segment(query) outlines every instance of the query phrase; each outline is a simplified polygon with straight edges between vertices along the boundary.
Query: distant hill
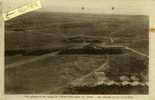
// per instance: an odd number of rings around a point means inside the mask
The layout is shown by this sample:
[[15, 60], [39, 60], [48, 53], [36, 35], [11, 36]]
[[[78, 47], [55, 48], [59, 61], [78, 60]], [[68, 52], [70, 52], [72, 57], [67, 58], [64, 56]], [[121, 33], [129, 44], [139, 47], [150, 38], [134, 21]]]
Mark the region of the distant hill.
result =
[[[74, 36], [80, 34], [88, 36], [101, 37], [105, 37], [109, 38], [109, 36], [112, 36], [113, 38], [117, 38], [118, 41], [121, 41], [126, 42], [130, 44], [130, 42], [135, 40], [139, 40], [138, 43], [141, 43], [147, 46], [148, 42], [148, 31], [149, 21], [148, 16], [136, 15], [102, 15], [88, 14], [62, 13], [36, 12], [32, 12], [15, 18], [11, 20], [6, 22], [5, 27], [5, 44], [6, 50], [24, 48], [42, 48], [40, 49], [49, 48], [53, 48], [56, 46], [64, 46], [66, 45], [63, 40], [68, 36]], [[147, 41], [141, 41], [141, 39], [145, 40]], [[144, 47], [147, 48], [149, 47]], [[145, 51], [147, 50], [142, 50]]]

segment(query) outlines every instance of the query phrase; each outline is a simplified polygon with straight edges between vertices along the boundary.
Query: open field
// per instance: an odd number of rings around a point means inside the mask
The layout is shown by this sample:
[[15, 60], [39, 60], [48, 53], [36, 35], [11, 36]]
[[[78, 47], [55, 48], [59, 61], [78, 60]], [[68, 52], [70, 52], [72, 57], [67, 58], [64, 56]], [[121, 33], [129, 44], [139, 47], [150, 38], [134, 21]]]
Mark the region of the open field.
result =
[[[147, 16], [129, 15], [104, 15], [82, 14], [60, 13], [37, 12], [33, 12], [16, 18], [9, 21], [5, 24], [6, 29], [5, 36], [5, 55], [6, 53], [5, 62], [6, 66], [5, 73], [5, 93], [10, 94], [54, 94], [148, 94], [148, 58], [149, 52], [148, 28], [149, 23]], [[147, 56], [147, 57], [137, 54], [134, 52], [130, 51], [126, 53], [98, 55], [90, 54], [58, 55], [48, 55], [48, 53], [51, 53], [58, 49], [70, 48], [71, 47], [78, 44], [85, 44], [84, 42], [78, 43], [72, 41], [66, 42], [64, 41], [67, 39], [75, 36], [80, 36], [93, 37], [93, 42], [97, 40], [102, 41], [101, 45], [102, 44], [107, 45], [119, 45], [126, 46], [133, 49], [138, 51]], [[116, 83], [120, 83], [122, 77], [126, 77], [124, 81], [128, 81], [132, 84], [138, 82], [144, 84], [141, 86], [137, 85], [137, 86], [128, 85], [122, 86], [112, 86], [114, 85], [108, 86], [102, 83], [104, 77], [109, 81], [105, 84], [109, 84], [111, 81], [115, 81]], [[100, 72], [106, 74], [101, 76], [101, 81], [98, 75], [93, 72]], [[116, 91], [110, 92], [113, 88]], [[91, 41], [92, 37], [91, 39], [86, 41], [88, 42]], [[8, 68], [10, 65], [14, 67]], [[106, 67], [102, 66], [102, 65], [106, 64]], [[97, 82], [100, 83], [96, 87]], [[12, 52], [9, 55], [8, 52]], [[24, 54], [20, 52], [24, 52]], [[99, 70], [95, 70], [99, 68]]]

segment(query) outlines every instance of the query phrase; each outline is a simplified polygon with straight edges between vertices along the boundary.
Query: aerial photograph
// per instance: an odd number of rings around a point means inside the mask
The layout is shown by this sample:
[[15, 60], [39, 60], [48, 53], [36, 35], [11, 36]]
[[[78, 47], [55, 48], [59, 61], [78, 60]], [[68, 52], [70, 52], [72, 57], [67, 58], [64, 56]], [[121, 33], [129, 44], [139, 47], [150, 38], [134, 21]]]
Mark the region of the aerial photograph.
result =
[[49, 2], [42, 8], [22, 15], [9, 20], [5, 22], [5, 94], [77, 94], [99, 94], [103, 95], [108, 94], [112, 95], [117, 94], [148, 94], [149, 88], [148, 84], [149, 72], [148, 73], [149, 65], [149, 18], [147, 15], [132, 13], [123, 13], [127, 11], [118, 6], [112, 6], [110, 5], [102, 7], [101, 4], [96, 8], [98, 6], [89, 5], [75, 6], [64, 3], [64, 5], [57, 2]]

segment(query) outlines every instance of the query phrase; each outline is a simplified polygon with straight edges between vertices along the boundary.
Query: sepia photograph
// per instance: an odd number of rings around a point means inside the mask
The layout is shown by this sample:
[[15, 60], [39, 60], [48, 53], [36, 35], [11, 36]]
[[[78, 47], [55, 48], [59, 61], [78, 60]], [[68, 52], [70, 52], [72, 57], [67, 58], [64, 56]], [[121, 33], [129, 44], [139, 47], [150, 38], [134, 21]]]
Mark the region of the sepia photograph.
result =
[[5, 66], [4, 71], [5, 75], [4, 80], [4, 90], [5, 94], [35, 94], [50, 95], [54, 94], [80, 95], [85, 95], [89, 94], [94, 95], [98, 94], [103, 95], [130, 95], [128, 94], [137, 95], [145, 95], [149, 94], [149, 22], [149, 15], [137, 12], [136, 8], [113, 2], [97, 2], [94, 0], [89, 4], [83, 3], [76, 1], [70, 3], [68, 2], [61, 3], [61, 0], [48, 0], [48, 2], [43, 2], [43, 8], [27, 13], [11, 19], [5, 22]]

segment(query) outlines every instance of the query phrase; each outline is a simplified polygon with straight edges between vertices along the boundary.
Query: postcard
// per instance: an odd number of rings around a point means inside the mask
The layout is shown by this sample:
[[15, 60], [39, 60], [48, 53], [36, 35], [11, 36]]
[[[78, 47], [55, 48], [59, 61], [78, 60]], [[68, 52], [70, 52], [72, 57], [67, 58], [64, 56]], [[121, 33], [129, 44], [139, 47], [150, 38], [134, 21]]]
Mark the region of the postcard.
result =
[[24, 0], [26, 1], [18, 0], [15, 1], [7, 0], [1, 3], [1, 14], [3, 18], [0, 23], [1, 27], [1, 61], [2, 69], [1, 67], [2, 100], [16, 100], [20, 99], [27, 100], [44, 100], [48, 99], [53, 100], [58, 100], [62, 99], [71, 100], [69, 99], [78, 100], [125, 100], [154, 100], [155, 98], [154, 94], [155, 90], [154, 84], [155, 80], [154, 75], [155, 68], [153, 68], [155, 56], [154, 50], [155, 50], [154, 44], [155, 20], [154, 21], [155, 15], [154, 0], [77, 0]]

